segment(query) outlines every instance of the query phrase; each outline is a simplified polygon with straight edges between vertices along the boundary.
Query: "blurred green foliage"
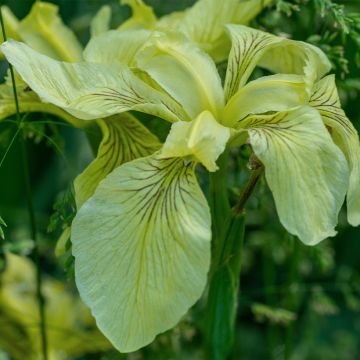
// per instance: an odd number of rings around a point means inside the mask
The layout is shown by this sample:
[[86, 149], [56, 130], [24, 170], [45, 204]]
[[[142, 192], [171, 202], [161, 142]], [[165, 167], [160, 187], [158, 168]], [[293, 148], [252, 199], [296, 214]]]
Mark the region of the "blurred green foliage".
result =
[[[306, 247], [284, 231], [278, 220], [271, 195], [263, 180], [249, 204], [247, 231], [243, 255], [243, 267], [233, 359], [315, 359], [354, 360], [360, 358], [360, 228], [350, 228], [341, 213], [338, 237], [326, 240], [316, 247]], [[72, 181], [91, 159], [93, 155], [85, 134], [44, 114], [32, 114], [30, 120], [31, 127], [25, 132], [30, 163], [31, 175], [39, 232], [42, 266], [45, 273], [64, 282], [77, 294], [71, 274], [72, 259], [68, 253], [57, 259], [54, 253], [56, 241], [73, 216]], [[253, 26], [296, 39], [310, 42], [322, 48], [330, 58], [336, 75], [344, 109], [356, 127], [360, 131], [360, 0], [276, 0], [274, 4], [253, 21]], [[11, 123], [0, 123], [0, 160], [8, 152], [0, 169], [0, 242], [4, 231], [6, 250], [23, 255], [28, 254], [32, 246], [25, 203], [24, 180], [19, 162], [20, 154], [18, 139], [9, 147], [16, 129]], [[160, 359], [200, 359], [200, 338], [202, 302], [200, 301], [176, 328], [158, 337], [154, 343], [133, 355], [121, 355], [114, 350], [93, 354], [85, 354], [77, 360]], [[58, 4], [65, 22], [71, 26], [85, 45], [89, 36], [88, 29], [89, 20], [103, 4], [111, 4], [114, 14], [112, 22], [114, 26], [129, 16], [129, 9], [114, 0], [60, 0], [51, 2]], [[244, 148], [232, 152], [230, 186], [235, 197], [248, 175], [238, 170], [247, 163], [248, 149]], [[192, 5], [193, 0], [147, 0], [159, 16]], [[27, 14], [33, 2], [29, 0], [3, 0], [20, 19]], [[150, 121], [144, 122], [162, 138], [165, 130]], [[202, 184], [206, 189], [207, 179], [202, 175]], [[7, 359], [6, 354], [0, 350], [0, 359]], [[3, 75], [7, 65], [3, 62], [1, 69]], [[41, 125], [34, 123], [41, 120]]]

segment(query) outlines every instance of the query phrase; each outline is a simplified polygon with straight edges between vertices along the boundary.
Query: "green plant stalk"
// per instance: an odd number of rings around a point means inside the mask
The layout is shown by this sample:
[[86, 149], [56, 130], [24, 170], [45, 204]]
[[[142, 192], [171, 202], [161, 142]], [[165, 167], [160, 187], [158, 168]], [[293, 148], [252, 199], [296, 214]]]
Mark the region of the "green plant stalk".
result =
[[[40, 256], [39, 249], [39, 245], [37, 239], [37, 233], [35, 213], [33, 204], [32, 195], [29, 166], [25, 140], [23, 136], [20, 136], [21, 158], [24, 176], [26, 197], [30, 223], [31, 235], [34, 242], [33, 256], [35, 260], [37, 272], [36, 273], [36, 294], [38, 301], [38, 305], [40, 321], [41, 347], [44, 360], [48, 360], [47, 341], [44, 297], [42, 291], [42, 277]], [[9, 63], [9, 68], [11, 77], [16, 111], [16, 117], [19, 129], [23, 129], [23, 120], [20, 115], [19, 105], [16, 87], [16, 84], [13, 67]], [[0, 19], [2, 32], [4, 41], [7, 41], [5, 28], [1, 8], [0, 9]]]
[[[262, 255], [263, 269], [263, 280], [265, 292], [265, 301], [268, 306], [272, 307], [276, 307], [276, 295], [274, 291], [275, 278], [276, 278], [275, 270], [275, 266], [270, 255], [271, 253], [271, 243], [263, 247]], [[268, 323], [266, 327], [266, 336], [268, 355], [269, 353], [269, 359], [275, 359], [275, 351], [278, 344], [279, 344], [278, 339], [277, 329], [276, 324]]]
[[227, 177], [227, 153], [217, 162], [220, 168], [218, 172], [210, 175], [212, 191], [210, 191], [213, 220], [213, 227], [216, 231], [215, 236], [217, 240], [213, 245], [213, 253], [210, 274], [208, 298], [206, 306], [205, 331], [206, 358], [216, 360], [226, 360], [231, 353], [233, 344], [240, 283], [241, 260], [245, 228], [245, 216], [244, 207], [262, 173], [262, 167], [253, 170], [237, 204], [231, 210], [229, 204], [226, 181]]
[[[300, 244], [294, 236], [290, 235], [291, 246], [292, 254], [289, 258], [288, 270], [289, 272], [287, 288], [288, 286], [288, 293], [286, 301], [286, 306], [288, 310], [292, 311], [296, 311], [299, 303], [297, 294], [294, 294], [293, 289], [291, 289], [291, 285], [298, 283], [299, 279], [299, 270], [298, 268], [300, 256]], [[286, 327], [285, 340], [285, 359], [289, 359], [293, 356], [294, 334], [294, 323], [292, 322]]]

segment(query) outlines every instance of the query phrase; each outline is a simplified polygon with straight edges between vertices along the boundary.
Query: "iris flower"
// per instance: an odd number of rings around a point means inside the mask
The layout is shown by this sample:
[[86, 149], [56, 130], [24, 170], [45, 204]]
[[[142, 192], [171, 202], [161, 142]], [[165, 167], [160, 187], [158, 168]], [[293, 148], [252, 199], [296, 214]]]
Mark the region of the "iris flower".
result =
[[[211, 218], [207, 202], [196, 179], [195, 168], [199, 162], [209, 171], [217, 171], [216, 160], [226, 147], [249, 141], [254, 152], [264, 165], [266, 180], [273, 194], [280, 220], [286, 229], [311, 246], [334, 234], [339, 211], [347, 194], [349, 222], [354, 225], [359, 225], [359, 142], [356, 132], [341, 109], [332, 75], [324, 77], [330, 71], [330, 65], [325, 55], [318, 49], [308, 44], [278, 37], [240, 25], [230, 25], [226, 27], [232, 41], [224, 87], [212, 58], [182, 35], [155, 32], [142, 48], [135, 51], [129, 46], [131, 68], [117, 60], [114, 42], [97, 54], [105, 61], [72, 63], [60, 62], [40, 54], [23, 44], [11, 40], [2, 46], [3, 52], [29, 86], [43, 99], [84, 120], [104, 118], [132, 110], [148, 113], [173, 123], [163, 147], [151, 155], [128, 162], [114, 169], [97, 187], [93, 195], [81, 204], [72, 226], [72, 238], [76, 282], [82, 298], [90, 308], [100, 329], [121, 352], [133, 351], [151, 342], [156, 335], [174, 326], [189, 308], [199, 299], [205, 288], [210, 262]], [[276, 74], [248, 81], [256, 64]], [[117, 149], [130, 153], [137, 150], [128, 143]], [[113, 158], [103, 154], [104, 167]]]

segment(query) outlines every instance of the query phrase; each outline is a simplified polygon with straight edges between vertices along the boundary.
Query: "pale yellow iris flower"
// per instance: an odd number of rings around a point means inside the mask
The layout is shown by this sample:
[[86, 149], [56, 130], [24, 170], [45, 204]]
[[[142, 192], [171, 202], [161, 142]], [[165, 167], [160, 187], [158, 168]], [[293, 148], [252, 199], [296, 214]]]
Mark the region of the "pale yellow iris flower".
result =
[[[171, 33], [151, 32], [141, 28], [125, 46], [122, 33], [104, 33], [96, 37], [83, 53], [86, 62], [70, 63], [57, 61], [41, 54], [21, 43], [10, 41], [1, 46], [3, 52], [25, 81], [43, 100], [63, 109], [73, 116], [86, 120], [105, 118], [120, 122], [118, 114], [132, 110], [144, 112], [171, 122], [172, 128], [163, 146], [152, 155], [128, 162], [116, 168], [96, 187], [95, 193], [84, 197], [72, 226], [72, 241], [77, 285], [83, 300], [90, 307], [99, 327], [117, 349], [124, 352], [133, 351], [151, 342], [156, 335], [174, 326], [201, 295], [205, 287], [210, 260], [211, 220], [209, 208], [196, 179], [195, 166], [199, 162], [210, 171], [216, 171], [218, 156], [244, 133], [257, 156], [264, 163], [266, 180], [273, 194], [280, 220], [286, 229], [307, 244], [313, 245], [327, 237], [335, 235], [338, 214], [347, 193], [349, 222], [354, 225], [359, 225], [359, 142], [357, 134], [341, 109], [332, 76], [323, 77], [331, 70], [326, 56], [318, 49], [307, 44], [278, 37], [240, 25], [228, 25], [227, 29], [232, 43], [224, 87], [212, 58], [184, 35]], [[256, 64], [276, 74], [249, 81]], [[107, 167], [114, 157], [102, 151], [102, 166]], [[133, 152], [137, 149], [130, 142], [123, 145], [124, 151]], [[143, 136], [143, 146], [147, 146], [147, 136]], [[333, 139], [326, 126], [332, 129]], [[95, 165], [94, 172], [102, 168]]]

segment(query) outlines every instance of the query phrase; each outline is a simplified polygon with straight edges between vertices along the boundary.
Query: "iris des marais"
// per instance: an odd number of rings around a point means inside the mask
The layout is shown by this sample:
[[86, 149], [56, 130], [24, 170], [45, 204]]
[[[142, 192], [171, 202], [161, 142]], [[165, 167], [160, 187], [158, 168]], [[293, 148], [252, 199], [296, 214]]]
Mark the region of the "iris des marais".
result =
[[[151, 342], [155, 335], [175, 325], [186, 311], [201, 295], [204, 289], [210, 262], [211, 219], [209, 209], [195, 176], [195, 165], [201, 163], [210, 173], [217, 170], [216, 160], [225, 149], [249, 141], [254, 152], [264, 165], [266, 180], [273, 194], [280, 219], [285, 228], [310, 246], [334, 234], [338, 213], [346, 195], [349, 222], [354, 226], [360, 223], [359, 144], [357, 133], [341, 109], [333, 75], [327, 75], [331, 66], [326, 57], [319, 49], [307, 44], [278, 37], [240, 25], [226, 25], [232, 43], [224, 86], [206, 47], [194, 44], [189, 36], [169, 31], [131, 30], [126, 40], [124, 33], [107, 32], [94, 39], [85, 52], [85, 62], [65, 63], [50, 58], [15, 40], [2, 44], [2, 51], [28, 85], [45, 101], [63, 109], [74, 117], [86, 120], [105, 118], [120, 125], [124, 117], [117, 115], [132, 109], [157, 116], [172, 123], [170, 132], [163, 146], [157, 150], [154, 138], [150, 137], [154, 150], [153, 154], [130, 161], [114, 169], [96, 188], [95, 192], [77, 201], [79, 209], [72, 226], [72, 238], [77, 286], [83, 299], [91, 309], [100, 328], [118, 349], [125, 352], [134, 350]], [[248, 81], [256, 64], [276, 74]], [[128, 152], [138, 152], [137, 148], [128, 143]]]

